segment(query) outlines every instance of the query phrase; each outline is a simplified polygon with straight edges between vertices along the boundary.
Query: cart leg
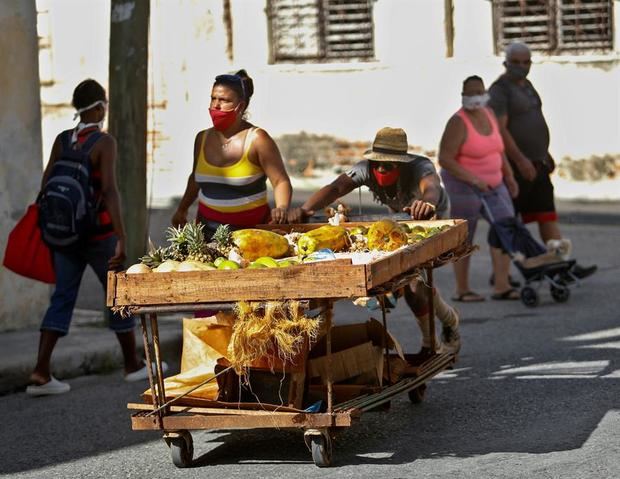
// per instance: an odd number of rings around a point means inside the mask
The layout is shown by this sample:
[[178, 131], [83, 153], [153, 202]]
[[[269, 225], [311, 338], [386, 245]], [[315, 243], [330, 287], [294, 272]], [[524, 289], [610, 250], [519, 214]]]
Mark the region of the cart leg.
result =
[[383, 339], [385, 346], [384, 356], [384, 360], [386, 365], [387, 377], [387, 385], [391, 385], [391, 368], [389, 358], [389, 345], [387, 323], [387, 314], [385, 304], [385, 295], [381, 295], [379, 298], [379, 302], [381, 307], [382, 312], [383, 328]]
[[172, 431], [164, 433], [164, 440], [170, 448], [171, 456], [173, 463], [176, 467], [182, 468], [191, 467], [193, 460], [193, 440], [191, 434], [186, 430], [182, 430], [178, 431]]
[[[148, 379], [151, 393], [152, 403], [154, 407], [159, 407], [164, 403], [160, 403], [159, 389], [155, 383], [150, 365], [152, 364], [151, 355], [151, 348], [148, 333], [148, 327], [145, 314], [140, 314], [141, 322], [141, 326], [143, 339], [145, 358], [147, 365], [148, 365], [147, 370]], [[158, 420], [160, 428], [163, 429], [162, 413], [158, 413]]]
[[[156, 367], [156, 374], [159, 390], [159, 394], [161, 402], [160, 406], [166, 403], [166, 399], [163, 374], [161, 359], [159, 337], [157, 316], [154, 312], [150, 316], [151, 327], [152, 333]], [[161, 413], [163, 416], [166, 412], [165, 408]], [[151, 363], [149, 363], [149, 370], [151, 367]]]
[[327, 414], [333, 414], [333, 383], [331, 371], [332, 371], [332, 330], [331, 332], [333, 315], [333, 304], [329, 299], [326, 303], [326, 326], [327, 330], [326, 335], [326, 349], [327, 371]]
[[431, 351], [434, 355], [437, 349], [435, 330], [435, 314], [433, 296], [433, 291], [434, 287], [433, 282], [433, 268], [426, 268], [427, 278], [427, 286], [429, 290], [429, 297], [428, 299], [429, 303], [428, 307], [429, 315], [429, 321], [430, 347]]
[[329, 429], [309, 429], [304, 432], [304, 440], [310, 452], [311, 450], [313, 461], [317, 467], [327, 467], [331, 466], [332, 458], [332, 441]]

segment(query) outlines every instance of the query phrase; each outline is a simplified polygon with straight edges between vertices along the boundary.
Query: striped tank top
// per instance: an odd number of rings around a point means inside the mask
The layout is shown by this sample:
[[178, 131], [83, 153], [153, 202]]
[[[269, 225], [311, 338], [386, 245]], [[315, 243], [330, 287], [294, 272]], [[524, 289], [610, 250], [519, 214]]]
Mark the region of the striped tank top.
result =
[[207, 133], [203, 134], [199, 153], [194, 174], [195, 180], [199, 187], [198, 220], [206, 224], [209, 230], [218, 224], [228, 224], [235, 228], [251, 227], [268, 221], [270, 212], [268, 204], [266, 182], [266, 175], [261, 167], [251, 162], [249, 158], [249, 152], [256, 135], [257, 128], [253, 127], [247, 134], [243, 153], [240, 159], [234, 164], [222, 167], [210, 164], [205, 157], [204, 149]]

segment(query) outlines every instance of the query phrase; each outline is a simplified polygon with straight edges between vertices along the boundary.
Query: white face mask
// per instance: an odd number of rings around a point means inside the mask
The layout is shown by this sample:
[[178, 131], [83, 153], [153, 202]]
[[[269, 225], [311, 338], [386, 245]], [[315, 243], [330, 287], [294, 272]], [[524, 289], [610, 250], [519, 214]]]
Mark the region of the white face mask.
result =
[[464, 109], [470, 110], [474, 110], [479, 109], [485, 107], [488, 103], [490, 99], [489, 94], [485, 92], [484, 94], [471, 96], [462, 95], [462, 105]]

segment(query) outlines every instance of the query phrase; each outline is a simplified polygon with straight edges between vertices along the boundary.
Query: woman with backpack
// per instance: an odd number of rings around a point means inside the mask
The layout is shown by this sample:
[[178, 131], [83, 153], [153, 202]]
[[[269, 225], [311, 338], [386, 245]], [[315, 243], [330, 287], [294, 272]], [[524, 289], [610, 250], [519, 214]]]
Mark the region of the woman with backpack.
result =
[[[52, 250], [56, 280], [55, 289], [42, 323], [37, 362], [30, 378], [32, 384], [25, 391], [32, 396], [67, 393], [71, 386], [54, 378], [50, 368], [51, 356], [58, 339], [65, 336], [68, 332], [82, 277], [87, 265], [91, 266], [105, 290], [107, 282], [107, 271], [121, 268], [125, 259], [125, 236], [121, 213], [120, 197], [116, 182], [116, 142], [113, 136], [101, 131], [106, 113], [107, 101], [105, 89], [95, 80], [87, 79], [74, 88], [72, 103], [80, 119], [78, 126], [60, 133], [55, 141], [43, 177], [38, 201], [42, 236]], [[134, 330], [135, 322], [134, 317], [124, 318], [115, 314], [109, 316], [109, 327], [116, 333], [124, 358], [125, 380], [132, 381], [147, 379], [147, 367], [137, 356]]]

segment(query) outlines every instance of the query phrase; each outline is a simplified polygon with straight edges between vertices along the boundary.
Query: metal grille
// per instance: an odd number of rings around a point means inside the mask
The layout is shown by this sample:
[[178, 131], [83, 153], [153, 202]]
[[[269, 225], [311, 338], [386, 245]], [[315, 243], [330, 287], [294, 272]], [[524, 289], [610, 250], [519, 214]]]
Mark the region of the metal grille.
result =
[[494, 27], [497, 52], [502, 51], [508, 43], [517, 41], [526, 43], [532, 50], [550, 53], [559, 53], [563, 51], [596, 50], [608, 50], [613, 48], [613, 35], [612, 0], [493, 0]]
[[268, 12], [273, 62], [292, 61], [368, 60], [374, 58], [374, 46], [372, 12], [372, 0], [268, 0]]

